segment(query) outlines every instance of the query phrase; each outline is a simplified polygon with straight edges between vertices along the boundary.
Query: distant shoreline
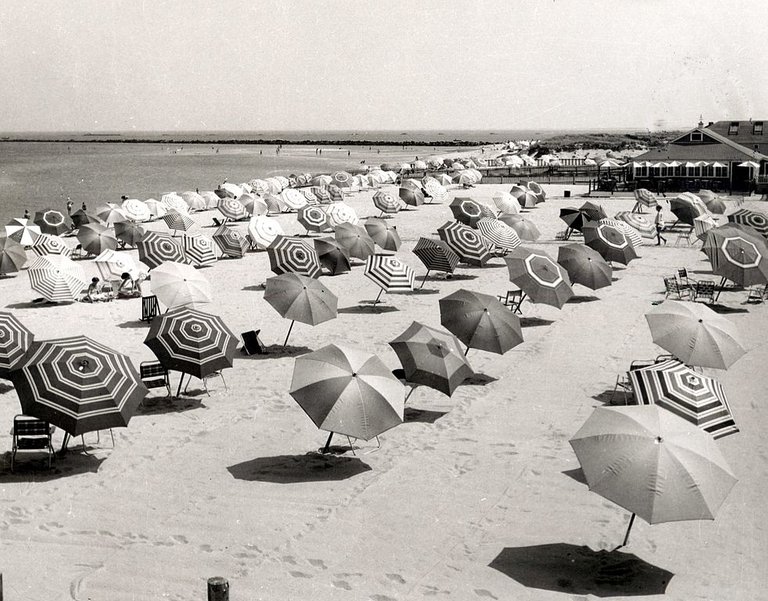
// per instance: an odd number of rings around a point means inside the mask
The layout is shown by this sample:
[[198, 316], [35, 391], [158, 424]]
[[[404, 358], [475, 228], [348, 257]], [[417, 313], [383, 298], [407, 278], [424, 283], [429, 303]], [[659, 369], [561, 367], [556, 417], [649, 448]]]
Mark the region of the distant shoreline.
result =
[[449, 146], [453, 147], [470, 146], [481, 146], [500, 143], [488, 141], [453, 140], [422, 141], [410, 140], [393, 141], [389, 140], [309, 140], [263, 139], [214, 139], [202, 140], [198, 139], [172, 138], [155, 139], [149, 138], [114, 138], [109, 139], [55, 138], [18, 138], [2, 137], [0, 142], [47, 143], [85, 143], [132, 144], [136, 143], [155, 144], [246, 145], [275, 145], [354, 146]]

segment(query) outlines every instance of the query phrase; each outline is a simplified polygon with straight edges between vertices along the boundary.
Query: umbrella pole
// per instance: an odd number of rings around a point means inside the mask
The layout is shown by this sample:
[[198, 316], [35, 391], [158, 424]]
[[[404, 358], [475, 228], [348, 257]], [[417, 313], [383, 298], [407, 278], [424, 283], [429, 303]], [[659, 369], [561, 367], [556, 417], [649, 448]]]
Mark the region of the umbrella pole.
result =
[[65, 432], [60, 452], [61, 455], [65, 454], [67, 450], [67, 445], [70, 435], [68, 432]]
[[185, 372], [181, 372], [179, 383], [177, 391], [176, 398], [179, 398], [180, 396], [181, 389], [185, 374], [183, 373]]
[[330, 445], [334, 432], [331, 431], [329, 435], [325, 445], [322, 450], [322, 453], [325, 454], [329, 452], [330, 446]]
[[381, 288], [373, 304], [374, 306], [378, 303], [382, 293], [383, 293], [384, 289], [382, 288]]
[[425, 275], [421, 285], [418, 289], [422, 289], [424, 286], [428, 277], [430, 270], [428, 269]]
[[720, 293], [721, 293], [724, 287], [726, 281], [726, 277], [722, 277], [720, 282], [718, 286], [718, 291], [716, 296], [715, 297], [715, 301], [719, 300]]
[[636, 516], [635, 513], [632, 513], [628, 526], [623, 542], [618, 548], [621, 548], [627, 545], [629, 538], [631, 529], [633, 525]]
[[292, 320], [285, 340], [283, 346], [283, 348], [285, 348], [287, 344], [292, 328], [295, 322], [295, 320]]
[[417, 386], [412, 386], [409, 391], [404, 400], [404, 404], [407, 403], [408, 400], [414, 391], [416, 387]]
[[466, 357], [470, 348], [468, 344], [464, 354], [465, 356]]

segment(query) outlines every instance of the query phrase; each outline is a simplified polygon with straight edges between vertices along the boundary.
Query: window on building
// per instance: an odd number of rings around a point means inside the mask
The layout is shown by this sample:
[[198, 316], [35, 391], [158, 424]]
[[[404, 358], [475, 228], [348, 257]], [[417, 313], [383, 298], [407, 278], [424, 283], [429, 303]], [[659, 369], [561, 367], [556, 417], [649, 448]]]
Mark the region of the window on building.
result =
[[762, 121], [758, 121], [753, 123], [753, 135], [762, 135], [763, 133], [763, 123]]
[[738, 135], [739, 126], [739, 122], [735, 121], [730, 123], [728, 134], [731, 135]]
[[692, 132], [690, 136], [691, 143], [692, 142], [702, 142], [703, 140], [703, 134], [700, 132]]

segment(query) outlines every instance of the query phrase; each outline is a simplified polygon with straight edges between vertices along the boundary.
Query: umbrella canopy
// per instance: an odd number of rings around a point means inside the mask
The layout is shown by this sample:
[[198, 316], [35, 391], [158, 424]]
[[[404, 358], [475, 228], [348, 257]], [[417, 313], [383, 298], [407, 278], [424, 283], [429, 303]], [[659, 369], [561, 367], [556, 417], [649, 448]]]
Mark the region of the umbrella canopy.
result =
[[267, 249], [274, 240], [279, 236], [285, 235], [283, 230], [278, 221], [273, 218], [261, 215], [251, 217], [248, 226], [248, 232], [254, 244], [260, 248]]
[[366, 231], [378, 246], [384, 250], [395, 252], [399, 249], [402, 244], [395, 225], [391, 225], [388, 221], [370, 216], [366, 221], [364, 225]]
[[25, 357], [10, 373], [24, 413], [46, 421], [74, 436], [97, 430], [127, 426], [132, 414], [148, 393], [129, 357], [84, 336], [32, 342]]
[[17, 272], [23, 267], [27, 260], [27, 256], [24, 247], [14, 240], [4, 235], [0, 237], [0, 275]]
[[724, 200], [718, 197], [705, 201], [705, 205], [708, 212], [714, 214], [724, 214], [727, 208]]
[[0, 378], [9, 379], [9, 372], [13, 369], [22, 361], [34, 338], [33, 334], [12, 314], [8, 312], [0, 311]]
[[138, 199], [133, 198], [131, 199], [127, 199], [122, 203], [121, 207], [127, 219], [134, 221], [147, 221], [151, 219], [152, 215], [149, 206], [145, 203]]
[[328, 216], [324, 210], [317, 206], [310, 205], [302, 207], [298, 210], [297, 221], [306, 228], [307, 231], [322, 232], [330, 227], [330, 222]]
[[220, 199], [217, 208], [224, 217], [231, 220], [237, 220], [244, 219], [248, 216], [248, 212], [243, 204], [235, 198], [228, 197]]
[[763, 238], [758, 235], [752, 235], [734, 226], [727, 225], [710, 229], [706, 234], [703, 249], [710, 261], [714, 273], [745, 287], [757, 284], [763, 284], [768, 283], [768, 249]]
[[324, 187], [318, 186], [314, 186], [310, 188], [310, 189], [317, 199], [320, 204], [330, 204], [331, 200], [331, 196], [329, 191]]
[[287, 273], [267, 279], [264, 299], [284, 318], [314, 326], [337, 317], [338, 298], [316, 279], [294, 273]]
[[117, 239], [113, 231], [106, 226], [96, 223], [88, 223], [80, 226], [78, 230], [77, 237], [82, 246], [83, 250], [89, 254], [98, 255], [105, 250], [115, 250], [117, 247]]
[[372, 254], [366, 260], [364, 271], [364, 275], [376, 283], [384, 292], [401, 291], [412, 291], [414, 287], [415, 277], [415, 273], [413, 269], [392, 255], [376, 254]]
[[466, 225], [457, 221], [458, 222], [447, 222], [438, 229], [438, 236], [459, 256], [461, 261], [472, 265], [483, 266], [491, 257], [489, 247], [481, 233]]
[[333, 238], [318, 238], [313, 241], [322, 268], [329, 270], [330, 275], [337, 275], [351, 271], [349, 254], [346, 249]]
[[127, 218], [121, 207], [118, 206], [112, 203], [105, 203], [107, 204], [97, 206], [94, 210], [95, 215], [106, 225], [112, 226], [116, 223], [125, 221]]
[[721, 369], [727, 369], [746, 352], [740, 335], [734, 323], [702, 304], [670, 300], [666, 300], [646, 314], [653, 342], [688, 365]]
[[703, 241], [706, 239], [706, 235], [708, 231], [718, 226], [718, 224], [715, 220], [712, 215], [702, 215], [694, 219], [694, 232], [697, 238]]
[[37, 238], [32, 246], [32, 250], [36, 256], [42, 256], [50, 254], [60, 254], [69, 257], [72, 255], [72, 248], [64, 242], [64, 240], [58, 236], [50, 234], [41, 234]]
[[412, 206], [419, 206], [425, 202], [425, 197], [421, 187], [413, 184], [409, 185], [402, 185], [399, 189], [399, 198], [406, 204]]
[[308, 205], [306, 197], [302, 193], [295, 189], [291, 188], [287, 188], [280, 192], [280, 198], [283, 204], [289, 209], [296, 211]]
[[219, 248], [224, 256], [236, 258], [242, 258], [245, 254], [249, 247], [249, 243], [244, 236], [234, 229], [223, 224], [213, 233], [213, 240]]
[[316, 205], [320, 203], [319, 199], [315, 193], [311, 188], [302, 188], [300, 191], [307, 201], [308, 205]]
[[130, 246], [135, 247], [139, 241], [141, 241], [146, 233], [143, 227], [131, 221], [125, 221], [121, 222], [115, 223], [114, 227], [115, 237], [124, 244]]
[[125, 252], [118, 252], [108, 249], [98, 255], [93, 261], [96, 266], [102, 279], [106, 281], [120, 279], [123, 273], [128, 273], [134, 278], [138, 273], [138, 267], [132, 256]]
[[[165, 207], [166, 211], [175, 210], [181, 213], [186, 213], [189, 211], [189, 207], [182, 197], [173, 192], [162, 195], [160, 203]], [[157, 216], [161, 218], [161, 215]]]
[[8, 238], [12, 239], [23, 246], [31, 246], [37, 237], [42, 233], [40, 227], [30, 220], [23, 218], [13, 218], [5, 227], [5, 232]]
[[171, 261], [182, 263], [186, 262], [182, 246], [168, 233], [153, 231], [148, 231], [145, 235], [137, 244], [139, 259], [151, 269], [155, 268], [164, 262]]
[[278, 275], [286, 273], [295, 273], [317, 279], [321, 274], [321, 268], [318, 256], [312, 245], [298, 238], [283, 236], [277, 236], [267, 248], [272, 272]]
[[598, 204], [591, 201], [586, 201], [580, 206], [579, 210], [587, 216], [589, 221], [597, 222], [601, 219], [609, 217], [602, 206]]
[[634, 195], [637, 202], [638, 203], [643, 206], [650, 207], [656, 206], [657, 201], [653, 193], [648, 190], [644, 188], [638, 188], [634, 190]]
[[353, 178], [351, 174], [345, 171], [337, 171], [332, 174], [330, 183], [334, 184], [339, 187], [343, 188], [352, 186]]
[[399, 212], [402, 207], [401, 201], [388, 192], [380, 190], [373, 194], [372, 200], [375, 207], [382, 211], [382, 213], [389, 213], [391, 214]]
[[220, 317], [203, 312], [190, 307], [178, 307], [152, 319], [150, 329], [144, 342], [167, 369], [189, 374], [201, 379], [224, 368], [232, 367], [234, 354], [237, 344], [237, 339]]
[[467, 347], [483, 350], [501, 355], [523, 342], [523, 336], [519, 318], [492, 296], [463, 289], [461, 289], [439, 300], [441, 324], [449, 331], [458, 337]]
[[534, 181], [527, 182], [527, 187], [537, 198], [539, 202], [544, 202], [546, 199], [546, 193], [540, 184]]
[[[269, 211], [269, 207], [266, 201], [260, 196], [244, 195], [237, 200], [242, 204], [248, 214], [252, 215], [266, 215]], [[230, 205], [229, 209], [231, 214], [239, 215], [240, 211]]]
[[437, 201], [440, 202], [444, 201], [447, 195], [447, 189], [434, 178], [430, 178], [425, 182], [423, 183], [425, 196], [428, 196]]
[[695, 217], [707, 214], [706, 207], [703, 202], [694, 195], [689, 193], [684, 193], [670, 200], [670, 210], [683, 223], [693, 226]]
[[330, 196], [330, 200], [334, 203], [338, 202], [342, 202], [344, 199], [342, 188], [334, 184], [330, 184], [327, 189], [328, 193]]
[[628, 374], [638, 404], [645, 405], [655, 404], [698, 426], [717, 439], [739, 431], [735, 423], [722, 386], [717, 380], [698, 373], [677, 360], [667, 360], [652, 365], [630, 370]]
[[236, 199], [243, 195], [244, 191], [241, 187], [233, 183], [225, 182], [219, 186], [219, 190], [223, 193], [225, 197]]
[[415, 246], [413, 252], [421, 261], [427, 269], [427, 271], [437, 271], [449, 273], [453, 273], [460, 260], [459, 256], [452, 250], [450, 246], [443, 241], [420, 237]]
[[573, 294], [570, 279], [566, 271], [546, 254], [540, 251], [533, 251], [522, 247], [513, 251], [505, 257], [509, 273], [509, 280], [520, 288], [533, 302], [539, 302], [561, 308]]
[[521, 207], [527, 209], [535, 207], [538, 202], [538, 197], [531, 191], [527, 187], [519, 185], [513, 185], [511, 188], [509, 193], [517, 200]]
[[585, 225], [591, 221], [588, 215], [579, 208], [573, 207], [564, 207], [560, 209], [559, 215], [569, 228], [576, 230], [581, 231]]
[[158, 300], [167, 307], [171, 308], [188, 305], [193, 306], [213, 302], [211, 285], [204, 275], [191, 265], [172, 262], [165, 262], [154, 269], [152, 273], [151, 284], [152, 293], [157, 296]]
[[375, 251], [375, 243], [364, 227], [350, 223], [342, 223], [334, 227], [335, 233], [335, 239], [339, 244], [347, 253], [351, 257], [357, 258], [361, 260], [367, 260]]
[[590, 489], [642, 518], [651, 524], [684, 520], [712, 519], [735, 483], [736, 479], [713, 439], [709, 434], [670, 412], [654, 405], [640, 406], [597, 408], [570, 441]]
[[577, 283], [593, 290], [609, 286], [612, 282], [612, 268], [597, 251], [582, 244], [575, 243], [562, 246], [558, 248], [558, 262], [566, 271], [572, 283]]
[[155, 199], [151, 198], [144, 201], [144, 203], [150, 212], [150, 215], [152, 219], [161, 218], [169, 209], [162, 203]]
[[513, 229], [521, 240], [530, 241], [536, 241], [541, 235], [535, 223], [534, 223], [524, 215], [509, 214], [500, 216], [498, 219]]
[[453, 335], [414, 321], [405, 331], [389, 343], [397, 355], [404, 369], [406, 382], [427, 386], [451, 396], [457, 387], [468, 378], [474, 376], [474, 372], [468, 362], [457, 338]]
[[656, 232], [655, 225], [642, 214], [634, 213], [627, 211], [621, 211], [614, 216], [615, 220], [623, 221], [640, 234], [641, 237], [649, 239], [654, 239], [656, 236]]
[[346, 223], [357, 225], [359, 222], [359, 218], [353, 208], [343, 202], [334, 202], [328, 207], [327, 212], [330, 225], [333, 227]]
[[521, 208], [519, 201], [509, 193], [504, 191], [494, 193], [493, 199], [494, 203], [501, 214], [520, 214]]
[[607, 261], [614, 261], [626, 265], [632, 260], [638, 258], [638, 256], [633, 245], [626, 235], [614, 226], [605, 223], [591, 222], [584, 227], [584, 238], [585, 244], [598, 252]]
[[189, 235], [185, 234], [182, 238], [182, 246], [187, 262], [197, 267], [201, 267], [213, 265], [217, 259], [214, 249], [214, 244], [212, 240], [206, 236], [200, 235]]
[[64, 214], [57, 210], [49, 209], [35, 212], [34, 222], [40, 229], [40, 233], [55, 235], [59, 235], [69, 231], [68, 220]]
[[318, 428], [364, 440], [368, 440], [403, 422], [405, 387], [393, 375], [379, 357], [358, 349], [332, 344], [311, 353], [298, 357], [295, 362], [290, 394]]
[[761, 212], [743, 208], [742, 208], [728, 215], [728, 221], [732, 223], [742, 224], [750, 227], [760, 233], [763, 237], [768, 238], [768, 215]]
[[82, 209], [80, 209], [69, 215], [76, 228], [78, 228], [84, 224], [89, 223], [98, 223], [103, 224], [102, 220], [99, 217], [92, 213], [89, 213]]
[[34, 260], [28, 270], [31, 288], [40, 294], [47, 300], [53, 302], [65, 302], [77, 300], [81, 292], [86, 288], [88, 284], [82, 267], [63, 255], [45, 255]]
[[483, 211], [480, 203], [468, 197], [455, 197], [449, 206], [456, 221], [474, 227], [480, 219], [486, 216]]
[[490, 246], [494, 246], [504, 250], [513, 250], [522, 244], [521, 240], [517, 232], [504, 221], [500, 219], [490, 218], [484, 217], [477, 222], [476, 226], [481, 235], [488, 242]]
[[162, 218], [170, 230], [177, 231], [181, 231], [186, 232], [195, 225], [195, 221], [186, 213], [179, 212], [175, 209], [169, 209], [167, 213]]
[[182, 191], [179, 195], [186, 203], [191, 211], [199, 211], [207, 209], [207, 200], [200, 194], [194, 191]]
[[[606, 219], [601, 219], [599, 223], [612, 226], [625, 235], [635, 249], [639, 248], [643, 243], [642, 237], [639, 232], [629, 225], [626, 221], [622, 220], [608, 218]], [[633, 214], [639, 217], [642, 215]]]

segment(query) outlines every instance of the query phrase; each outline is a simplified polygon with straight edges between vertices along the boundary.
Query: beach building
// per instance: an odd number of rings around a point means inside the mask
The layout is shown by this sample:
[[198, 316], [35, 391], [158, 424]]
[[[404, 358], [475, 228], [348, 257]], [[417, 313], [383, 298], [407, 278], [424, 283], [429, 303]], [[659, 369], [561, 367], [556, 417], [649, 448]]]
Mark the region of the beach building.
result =
[[768, 139], [763, 140], [763, 121], [719, 121], [706, 126], [700, 121], [698, 126], [673, 140], [663, 147], [652, 149], [636, 157], [628, 166], [628, 179], [636, 181], [636, 186], [658, 191], [696, 191], [700, 189], [708, 189], [718, 192], [734, 192], [739, 193], [759, 191], [767, 185], [766, 175], [768, 167]]

